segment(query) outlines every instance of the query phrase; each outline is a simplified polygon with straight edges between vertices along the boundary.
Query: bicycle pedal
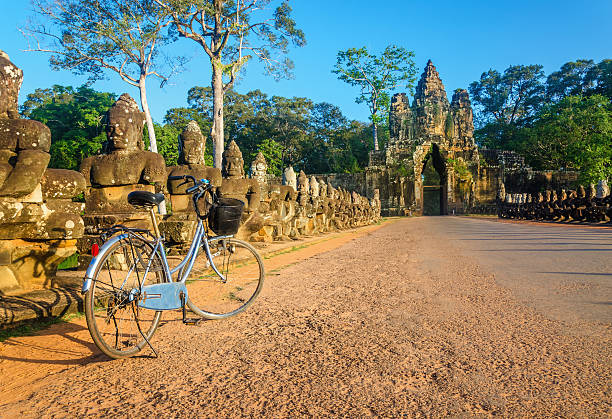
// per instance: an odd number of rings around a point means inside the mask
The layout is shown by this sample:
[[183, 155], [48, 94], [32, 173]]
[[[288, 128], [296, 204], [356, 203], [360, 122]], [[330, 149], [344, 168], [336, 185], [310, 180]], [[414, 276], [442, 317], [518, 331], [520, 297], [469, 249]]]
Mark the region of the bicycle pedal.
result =
[[182, 320], [185, 325], [195, 326], [199, 324], [203, 319], [201, 318], [186, 318]]

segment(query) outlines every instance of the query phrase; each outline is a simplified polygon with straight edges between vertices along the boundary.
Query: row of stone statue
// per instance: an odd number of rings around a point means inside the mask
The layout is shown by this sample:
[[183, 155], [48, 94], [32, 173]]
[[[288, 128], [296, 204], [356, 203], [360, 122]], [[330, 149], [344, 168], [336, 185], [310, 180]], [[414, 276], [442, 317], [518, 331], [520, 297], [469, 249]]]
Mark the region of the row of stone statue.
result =
[[209, 179], [219, 197], [239, 199], [245, 204], [242, 224], [237, 236], [250, 241], [274, 241], [363, 225], [377, 221], [380, 213], [380, 201], [376, 198], [369, 200], [356, 193], [333, 187], [330, 183], [312, 176], [308, 178], [302, 170], [297, 177], [292, 167], [285, 169], [282, 183], [268, 178], [266, 160], [260, 152], [251, 165], [250, 178], [245, 175], [243, 157], [238, 145], [232, 140], [224, 152], [222, 169], [207, 167], [204, 162], [205, 140], [197, 123], [193, 121], [186, 126], [179, 139], [180, 148], [179, 165], [166, 168], [162, 156], [141, 149], [142, 124], [144, 117], [133, 99], [124, 93], [109, 111], [109, 125], [107, 134], [113, 148], [105, 154], [84, 159], [80, 169], [89, 187], [86, 199], [85, 226], [88, 236], [81, 240], [83, 250], [87, 249], [98, 231], [113, 224], [140, 226], [147, 223], [147, 216], [127, 206], [126, 195], [134, 190], [164, 191], [170, 199], [171, 215], [163, 218], [161, 228], [169, 242], [179, 245], [188, 244], [196, 225], [196, 218], [191, 197], [185, 190], [189, 185], [180, 180], [167, 181], [168, 176], [191, 175], [198, 179], [203, 178]]
[[[204, 165], [205, 139], [196, 122], [189, 123], [180, 137], [180, 157], [178, 166], [167, 167], [161, 155], [144, 150], [143, 134], [144, 114], [129, 95], [123, 94], [108, 112], [106, 130], [108, 141], [103, 154], [84, 159], [79, 172], [59, 169], [49, 169], [51, 137], [50, 129], [40, 122], [21, 119], [18, 112], [18, 95], [23, 79], [23, 72], [12, 63], [4, 52], [0, 51], [0, 295], [54, 286], [52, 282], [59, 263], [78, 250], [82, 254], [88, 253], [99, 231], [114, 224], [150, 227], [147, 214], [127, 204], [127, 195], [134, 190], [164, 192], [170, 200], [171, 216], [160, 216], [161, 226], [170, 241], [180, 245], [190, 240], [196, 221], [191, 200], [180, 181], [168, 181], [168, 175], [189, 175], [210, 180], [218, 196], [240, 199], [246, 204], [239, 236], [248, 240], [263, 241], [279, 240], [372, 223], [380, 217], [380, 200], [376, 196], [369, 200], [355, 193], [334, 187], [323, 179], [309, 178], [302, 171], [297, 177], [291, 166], [284, 171], [283, 181], [268, 178], [266, 160], [260, 152], [252, 165], [249, 179], [245, 175], [242, 154], [235, 142], [231, 142], [224, 153], [222, 170]], [[85, 203], [73, 202], [78, 195], [85, 195]]]
[[563, 189], [558, 192], [549, 190], [535, 195], [524, 193], [505, 194], [503, 187], [498, 195], [498, 217], [507, 218], [534, 220], [567, 221], [612, 222], [612, 196], [606, 181], [600, 181], [597, 186], [591, 183], [586, 190], [582, 185], [576, 190], [567, 191]]

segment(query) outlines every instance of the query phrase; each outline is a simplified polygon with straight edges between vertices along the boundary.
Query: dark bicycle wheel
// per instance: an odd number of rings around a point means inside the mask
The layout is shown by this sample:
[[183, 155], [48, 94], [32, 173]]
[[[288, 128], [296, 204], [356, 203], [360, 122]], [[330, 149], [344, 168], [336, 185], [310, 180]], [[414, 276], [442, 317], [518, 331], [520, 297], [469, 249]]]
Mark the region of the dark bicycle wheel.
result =
[[211, 267], [202, 245], [192, 269], [187, 279], [188, 298], [187, 305], [193, 312], [206, 319], [222, 319], [238, 314], [250, 306], [262, 289], [265, 275], [263, 261], [253, 246], [243, 241], [232, 238], [226, 239], [212, 239], [209, 243], [214, 263], [224, 278], [219, 277]]
[[158, 327], [162, 312], [140, 308], [137, 304], [137, 298], [141, 286], [164, 282], [168, 282], [159, 255], [149, 243], [132, 235], [131, 239], [120, 240], [109, 248], [101, 257], [101, 262], [94, 273], [92, 283], [85, 297], [85, 311], [88, 328], [94, 342], [102, 352], [112, 358], [125, 358], [139, 353], [151, 338]]

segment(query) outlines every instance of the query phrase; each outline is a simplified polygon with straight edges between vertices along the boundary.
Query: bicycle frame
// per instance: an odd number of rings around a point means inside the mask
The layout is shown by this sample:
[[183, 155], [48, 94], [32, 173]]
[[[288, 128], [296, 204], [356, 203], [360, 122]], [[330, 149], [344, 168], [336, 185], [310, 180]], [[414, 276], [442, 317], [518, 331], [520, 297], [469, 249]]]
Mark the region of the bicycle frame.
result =
[[[223, 282], [227, 280], [218, 269], [214, 263], [213, 257], [210, 250], [209, 241], [217, 240], [221, 240], [232, 237], [232, 235], [208, 237], [205, 230], [202, 220], [198, 219], [198, 222], [194, 237], [186, 256], [175, 268], [170, 269], [167, 259], [163, 236], [157, 235], [153, 243], [151, 243], [153, 248], [151, 254], [159, 252], [162, 262], [162, 267], [166, 275], [170, 282], [185, 283], [193, 267], [202, 243], [208, 260], [213, 271], [220, 277]], [[89, 289], [93, 280], [93, 276], [107, 249], [116, 243], [122, 240], [128, 240], [130, 233], [125, 233], [120, 235], [113, 237], [104, 243], [99, 252], [98, 256], [94, 257], [87, 269], [84, 280], [83, 286], [81, 291], [84, 295]], [[183, 271], [182, 277], [174, 281], [172, 275], [178, 272], [187, 265], [187, 269]], [[145, 274], [148, 273], [153, 258], [150, 258]]]

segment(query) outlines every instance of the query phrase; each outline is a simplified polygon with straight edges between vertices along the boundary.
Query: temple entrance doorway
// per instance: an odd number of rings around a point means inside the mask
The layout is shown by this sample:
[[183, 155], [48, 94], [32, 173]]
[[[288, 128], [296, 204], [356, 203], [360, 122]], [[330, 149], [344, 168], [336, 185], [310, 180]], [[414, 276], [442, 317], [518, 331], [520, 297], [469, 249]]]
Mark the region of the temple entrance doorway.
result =
[[433, 144], [430, 151], [424, 158], [422, 173], [422, 192], [423, 216], [444, 215], [448, 214], [447, 195], [447, 190], [446, 186], [447, 182], [446, 165], [444, 160], [440, 153], [439, 147], [435, 144]]

